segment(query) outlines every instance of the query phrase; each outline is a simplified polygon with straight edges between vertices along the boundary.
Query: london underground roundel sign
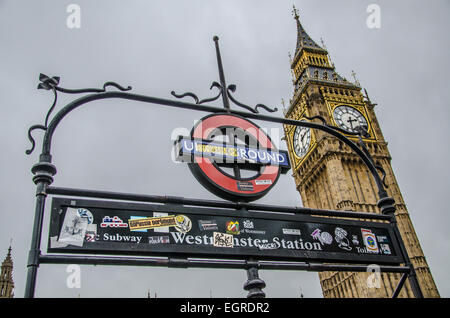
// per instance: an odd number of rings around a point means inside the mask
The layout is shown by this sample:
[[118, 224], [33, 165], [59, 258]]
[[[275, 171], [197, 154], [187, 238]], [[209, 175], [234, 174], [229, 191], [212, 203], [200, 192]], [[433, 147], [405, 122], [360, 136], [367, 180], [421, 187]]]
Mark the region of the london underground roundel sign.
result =
[[224, 114], [217, 114], [204, 117], [194, 126], [189, 137], [180, 136], [175, 143], [177, 159], [188, 163], [191, 172], [202, 185], [213, 193], [225, 199], [231, 200], [252, 201], [262, 197], [274, 186], [278, 179], [280, 173], [286, 173], [290, 168], [289, 158], [286, 151], [278, 151], [269, 136], [259, 126], [244, 118], [236, 115]]

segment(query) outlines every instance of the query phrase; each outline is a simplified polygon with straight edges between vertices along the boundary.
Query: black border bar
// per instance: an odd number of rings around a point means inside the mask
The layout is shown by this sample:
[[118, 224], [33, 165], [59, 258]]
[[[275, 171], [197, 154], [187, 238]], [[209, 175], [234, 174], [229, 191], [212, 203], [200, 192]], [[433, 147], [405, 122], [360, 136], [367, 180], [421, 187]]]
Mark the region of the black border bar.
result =
[[46, 188], [46, 194], [83, 197], [109, 199], [127, 201], [160, 203], [169, 204], [176, 204], [206, 207], [229, 208], [239, 210], [244, 209], [250, 211], [282, 212], [287, 213], [327, 216], [352, 218], [361, 219], [369, 219], [391, 221], [391, 216], [387, 215], [365, 212], [358, 212], [331, 210], [323, 210], [304, 207], [295, 207], [272, 205], [259, 204], [243, 202], [237, 202], [199, 199], [170, 196], [147, 195], [94, 190], [68, 188], [60, 187], [54, 187], [50, 186]]

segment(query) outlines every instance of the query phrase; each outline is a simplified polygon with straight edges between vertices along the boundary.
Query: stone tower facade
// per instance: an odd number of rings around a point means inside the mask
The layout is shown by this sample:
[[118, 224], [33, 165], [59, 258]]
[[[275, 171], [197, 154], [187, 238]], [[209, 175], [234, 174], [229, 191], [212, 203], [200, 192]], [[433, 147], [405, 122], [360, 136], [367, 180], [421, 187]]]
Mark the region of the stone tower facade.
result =
[[[300, 22], [298, 14], [294, 7], [294, 15], [297, 25], [297, 44], [291, 67], [293, 71], [295, 91], [285, 115], [287, 119], [318, 121], [312, 117], [321, 116], [328, 125], [337, 126], [348, 131], [356, 132], [360, 127], [366, 132], [365, 143], [376, 164], [384, 169], [388, 195], [395, 199], [398, 226], [409, 256], [415, 268], [420, 286], [424, 297], [439, 297], [439, 294], [410, 219], [406, 206], [395, 178], [390, 162], [391, 157], [374, 111], [374, 104], [362, 92], [358, 82], [354, 83], [348, 81], [337, 73], [334, 66], [330, 62], [327, 50], [314, 42], [305, 31]], [[285, 136], [291, 160], [296, 187], [301, 196], [304, 206], [321, 209], [348, 210], [362, 212], [380, 213], [376, 204], [378, 200], [376, 184], [363, 162], [352, 152], [350, 148], [332, 136], [320, 131], [286, 125]], [[369, 287], [367, 283], [368, 273], [336, 272], [320, 272], [319, 276], [324, 297], [332, 298], [339, 297], [391, 297], [401, 277], [401, 274], [383, 273], [378, 285]], [[399, 297], [413, 297], [412, 291], [407, 281]]]
[[13, 271], [13, 262], [11, 256], [11, 247], [9, 247], [7, 255], [4, 261], [2, 262], [0, 274], [0, 298], [13, 298], [14, 294], [14, 284], [12, 275]]

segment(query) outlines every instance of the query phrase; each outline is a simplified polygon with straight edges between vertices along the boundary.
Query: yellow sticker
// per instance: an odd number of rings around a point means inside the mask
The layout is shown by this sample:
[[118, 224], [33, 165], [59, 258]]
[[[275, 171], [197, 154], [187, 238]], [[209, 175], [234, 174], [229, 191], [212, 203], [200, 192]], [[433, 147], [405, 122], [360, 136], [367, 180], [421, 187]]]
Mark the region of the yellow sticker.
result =
[[171, 215], [173, 216], [157, 217], [152, 217], [141, 219], [129, 219], [128, 222], [130, 231], [131, 230], [151, 229], [155, 228], [164, 227], [176, 226], [177, 224], [176, 219], [175, 221], [175, 216]]

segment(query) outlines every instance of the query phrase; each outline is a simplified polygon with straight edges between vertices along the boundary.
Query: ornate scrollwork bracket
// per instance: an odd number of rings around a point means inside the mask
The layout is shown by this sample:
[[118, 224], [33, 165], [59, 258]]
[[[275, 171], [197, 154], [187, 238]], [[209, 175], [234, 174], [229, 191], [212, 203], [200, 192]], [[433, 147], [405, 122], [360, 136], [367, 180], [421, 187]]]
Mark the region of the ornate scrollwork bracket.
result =
[[51, 77], [41, 73], [39, 76], [40, 83], [38, 84], [37, 89], [51, 90], [54, 95], [54, 99], [52, 104], [49, 109], [45, 118], [44, 125], [38, 124], [31, 126], [28, 131], [28, 138], [31, 143], [31, 148], [26, 150], [25, 152], [28, 156], [34, 151], [35, 145], [35, 141], [32, 135], [32, 132], [37, 129], [45, 131], [47, 130], [50, 116], [54, 109], [56, 105], [57, 101], [57, 92], [72, 94], [89, 93], [99, 93], [106, 92], [106, 88], [111, 86], [116, 88], [122, 91], [127, 91], [132, 89], [132, 86], [124, 87], [116, 83], [111, 81], [104, 83], [102, 88], [71, 89], [68, 89], [58, 86], [60, 81], [60, 77], [55, 76]]
[[222, 95], [223, 91], [222, 87], [219, 83], [215, 82], [214, 81], [211, 85], [210, 89], [212, 89], [214, 87], [219, 88], [219, 93], [217, 96], [200, 100], [199, 99], [196, 94], [195, 94], [191, 92], [187, 92], [183, 94], [177, 94], [173, 91], [171, 91], [171, 95], [172, 95], [177, 98], [183, 98], [187, 96], [192, 97], [194, 100], [196, 102], [194, 103], [199, 105], [204, 103], [214, 101], [216, 100]]
[[319, 116], [307, 117], [309, 116], [305, 116], [303, 117], [311, 121], [315, 119], [319, 119], [322, 123], [323, 125], [328, 126], [325, 119], [321, 116], [317, 115]]
[[275, 112], [279, 109], [275, 108], [273, 109], [263, 104], [258, 104], [253, 108], [238, 101], [230, 94], [230, 91], [234, 93], [236, 89], [236, 85], [232, 84], [227, 87], [227, 92], [224, 92], [222, 85], [217, 82], [213, 82], [210, 88], [211, 90], [214, 86], [220, 90], [218, 95], [214, 97], [200, 100], [197, 95], [191, 92], [187, 92], [182, 94], [176, 94], [173, 90], [170, 94], [177, 98], [183, 98], [188, 96], [194, 99], [195, 103], [199, 105], [208, 102], [214, 101], [224, 94], [236, 105], [245, 109], [253, 113], [259, 113], [258, 108], [262, 108], [269, 112]]
[[273, 108], [273, 109], [263, 104], [258, 104], [253, 108], [238, 101], [231, 95], [230, 91], [234, 93], [236, 90], [236, 85], [232, 84], [227, 87], [227, 94], [231, 101], [236, 105], [243, 108], [248, 110], [252, 112], [253, 113], [259, 113], [258, 108], [260, 107], [269, 112], [275, 112], [279, 110], [277, 108]]

